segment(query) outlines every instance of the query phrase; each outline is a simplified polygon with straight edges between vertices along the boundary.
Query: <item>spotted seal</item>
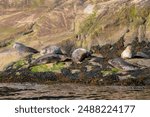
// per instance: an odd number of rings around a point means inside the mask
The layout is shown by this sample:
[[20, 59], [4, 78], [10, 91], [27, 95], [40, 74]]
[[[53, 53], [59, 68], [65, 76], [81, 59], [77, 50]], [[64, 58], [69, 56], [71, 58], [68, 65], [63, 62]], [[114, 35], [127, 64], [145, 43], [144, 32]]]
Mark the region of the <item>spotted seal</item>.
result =
[[33, 60], [31, 64], [34, 65], [44, 64], [48, 63], [59, 62], [63, 61], [72, 60], [70, 58], [64, 55], [52, 54], [48, 54], [44, 55], [34, 60]]
[[121, 54], [121, 58], [126, 59], [132, 58], [133, 56], [133, 49], [132, 45], [128, 45], [125, 49]]
[[60, 47], [53, 45], [52, 46], [48, 46], [41, 50], [40, 53], [41, 55], [50, 54], [64, 54], [64, 53], [61, 49]]
[[150, 58], [150, 56], [147, 54], [141, 51], [136, 52], [133, 48], [131, 44], [129, 45], [128, 45], [122, 53], [121, 56], [121, 58], [125, 59], [138, 58], [148, 58], [146, 59]]
[[149, 59], [150, 57], [149, 55], [143, 52], [138, 52], [132, 57], [137, 58], [144, 58]]
[[125, 71], [131, 71], [137, 70], [141, 69], [137, 66], [129, 63], [124, 60], [125, 59], [119, 58], [114, 58], [116, 59], [112, 59], [108, 61], [109, 64], [116, 68], [121, 69]]
[[90, 52], [87, 50], [83, 48], [79, 48], [75, 50], [74, 50], [72, 54], [72, 60], [75, 62], [80, 62], [84, 60], [86, 58], [90, 56], [91, 56], [91, 52]]
[[39, 51], [33, 48], [27, 46], [21, 43], [17, 42], [15, 42], [15, 45], [14, 43], [13, 48], [17, 50], [20, 54], [25, 53], [31, 53], [32, 54], [39, 53]]

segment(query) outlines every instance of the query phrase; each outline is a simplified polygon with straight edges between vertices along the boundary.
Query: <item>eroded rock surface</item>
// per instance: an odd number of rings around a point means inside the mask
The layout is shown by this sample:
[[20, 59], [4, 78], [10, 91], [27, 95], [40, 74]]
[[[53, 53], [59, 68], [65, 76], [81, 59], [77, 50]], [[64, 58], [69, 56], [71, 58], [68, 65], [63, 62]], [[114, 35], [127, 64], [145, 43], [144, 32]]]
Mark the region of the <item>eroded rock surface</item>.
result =
[[[129, 43], [132, 44], [136, 52], [142, 52], [149, 56], [150, 54], [150, 33], [149, 29], [150, 19], [150, 0], [96, 0], [92, 1], [88, 0], [80, 1], [82, 0], [43, 0], [39, 2], [35, 0], [31, 1], [25, 0], [19, 0], [17, 3], [16, 0], [9, 1], [1, 0], [0, 17], [0, 65], [1, 69], [0, 78], [1, 82], [21, 82], [32, 81], [36, 82], [40, 81], [47, 82], [78, 82], [102, 85], [113, 84], [129, 85], [132, 84], [139, 85], [147, 84], [149, 80], [149, 59], [142, 59], [138, 61], [134, 59], [127, 61], [131, 64], [140, 64], [143, 69], [138, 69], [134, 71], [125, 73], [108, 64], [108, 60], [120, 57], [122, 52]], [[79, 65], [71, 61], [61, 61], [61, 57], [50, 56], [50, 59], [56, 60], [58, 63], [50, 65], [49, 56], [43, 56], [43, 58], [39, 55], [34, 59], [33, 56], [21, 56], [15, 53], [12, 49], [12, 44], [16, 41], [18, 41], [36, 49], [40, 51], [43, 48], [49, 45], [60, 45], [67, 53], [66, 57], [71, 57], [71, 55], [76, 48], [84, 48], [93, 52], [93, 55], [84, 60]], [[32, 60], [38, 60], [37, 61], [35, 66], [31, 66]], [[89, 8], [91, 12], [84, 12]], [[43, 64], [42, 61], [45, 61], [45, 58], [47, 62]], [[93, 56], [97, 54], [101, 56]], [[41, 61], [42, 65], [38, 65]], [[59, 58], [59, 60], [55, 59]], [[9, 65], [7, 70], [7, 66]]]

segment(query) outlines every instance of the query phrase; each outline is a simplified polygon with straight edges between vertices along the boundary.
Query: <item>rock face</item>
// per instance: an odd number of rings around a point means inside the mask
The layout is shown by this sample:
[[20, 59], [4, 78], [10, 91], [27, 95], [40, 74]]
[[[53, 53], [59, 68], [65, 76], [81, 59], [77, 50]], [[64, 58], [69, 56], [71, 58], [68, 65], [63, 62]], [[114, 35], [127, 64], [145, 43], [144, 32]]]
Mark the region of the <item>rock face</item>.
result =
[[[56, 79], [62, 80], [63, 76], [65, 80], [68, 78], [77, 82], [95, 82], [98, 84], [112, 83], [117, 82], [119, 76], [116, 71], [110, 65], [116, 68], [122, 69], [124, 71], [131, 71], [128, 75], [140, 78], [149, 78], [149, 68], [142, 70], [138, 67], [121, 59], [114, 59], [120, 57], [121, 53], [128, 44], [132, 44], [137, 52], [144, 52], [145, 54], [141, 53], [137, 55], [147, 58], [150, 54], [150, 14], [150, 0], [0, 0], [0, 68], [8, 65], [3, 61], [7, 61], [7, 64], [15, 62], [15, 68], [9, 69], [3, 72], [2, 71], [2, 76], [10, 81], [12, 77], [18, 80], [25, 79], [30, 82], [29, 78], [46, 78], [51, 78], [51, 74]], [[48, 47], [40, 52], [45, 55], [39, 56], [36, 60], [31, 58], [27, 63], [42, 64], [43, 66], [37, 66], [32, 70], [34, 71], [43, 71], [46, 73], [33, 73], [30, 70], [30, 65], [24, 65], [20, 57], [16, 53], [11, 51], [12, 49], [11, 45], [16, 41], [23, 43], [27, 43], [29, 47], [22, 45], [16, 50], [23, 52], [27, 51], [33, 53], [38, 52], [32, 48], [40, 50], [44, 47]], [[54, 46], [49, 48], [48, 45], [59, 45], [66, 51], [68, 56], [72, 56], [73, 62], [68, 63], [66, 70], [62, 73], [58, 74], [49, 72], [52, 70], [63, 68], [63, 65], [54, 65], [53, 68], [49, 68], [49, 66], [45, 66], [45, 63], [65, 61], [69, 58], [64, 55], [60, 55], [60, 48]], [[133, 54], [129, 46], [122, 54], [122, 58], [131, 58]], [[95, 53], [99, 55], [102, 54], [103, 57], [95, 56], [94, 61], [90, 61], [90, 53], [86, 50], [91, 50], [92, 46]], [[143, 60], [147, 62], [144, 64], [150, 64], [144, 58]], [[108, 59], [111, 59], [108, 65]], [[138, 82], [144, 81], [140, 79]], [[38, 69], [42, 67], [42, 70]], [[76, 50], [75, 48], [80, 48]], [[2, 80], [0, 75], [0, 80]], [[76, 63], [80, 62], [80, 64]]]
[[[76, 44], [83, 47], [90, 47], [96, 44], [100, 45], [111, 44], [115, 43], [123, 36], [125, 40], [125, 44], [131, 43], [133, 39], [138, 38], [139, 41], [148, 40], [150, 39], [149, 22], [150, 17], [149, 14], [150, 13], [149, 6], [149, 2], [150, 1], [146, 0], [135, 2], [135, 0], [100, 0], [96, 0], [92, 1], [86, 0], [83, 1], [79, 0], [70, 0], [72, 1], [64, 0], [31, 0], [33, 1], [25, 0], [1, 0], [0, 8], [0, 30], [1, 30], [0, 34], [1, 36], [0, 47], [6, 46], [13, 42], [16, 37], [22, 42], [26, 41], [30, 46], [35, 47], [39, 47], [42, 43], [42, 45], [46, 46], [53, 43], [54, 44], [62, 41], [68, 39], [74, 40], [76, 36], [74, 35], [78, 35], [78, 40]], [[88, 11], [85, 10], [90, 9], [90, 12]], [[30, 10], [27, 9], [30, 8]]]
[[90, 52], [83, 48], [79, 48], [75, 50], [74, 50], [72, 54], [72, 60], [75, 62], [79, 62], [83, 61], [83, 60], [91, 55]]

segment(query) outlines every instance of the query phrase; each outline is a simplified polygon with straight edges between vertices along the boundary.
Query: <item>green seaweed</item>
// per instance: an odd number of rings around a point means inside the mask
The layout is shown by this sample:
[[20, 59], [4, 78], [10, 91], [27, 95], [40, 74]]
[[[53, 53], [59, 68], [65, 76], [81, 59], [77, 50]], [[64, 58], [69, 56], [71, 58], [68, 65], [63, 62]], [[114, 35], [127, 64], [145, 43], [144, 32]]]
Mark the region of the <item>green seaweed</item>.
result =
[[53, 65], [54, 66], [50, 67], [47, 65], [40, 65], [32, 67], [31, 68], [31, 72], [35, 72], [33, 73], [40, 72], [56, 72], [62, 69], [63, 67], [64, 69], [64, 63], [60, 62], [60, 63], [53, 64]]
[[105, 70], [101, 71], [102, 75], [105, 76], [114, 75], [112, 74], [117, 74], [120, 70], [116, 68], [112, 68], [111, 70]]
[[52, 68], [51, 66], [51, 71], [53, 72], [61, 70], [63, 67], [64, 69], [64, 63], [60, 62], [61, 63], [54, 64]]
[[31, 67], [31, 72], [46, 72], [50, 71], [50, 68], [46, 65], [39, 65], [37, 66]]
[[19, 68], [27, 64], [25, 60], [21, 60], [17, 61], [14, 65], [13, 68]]

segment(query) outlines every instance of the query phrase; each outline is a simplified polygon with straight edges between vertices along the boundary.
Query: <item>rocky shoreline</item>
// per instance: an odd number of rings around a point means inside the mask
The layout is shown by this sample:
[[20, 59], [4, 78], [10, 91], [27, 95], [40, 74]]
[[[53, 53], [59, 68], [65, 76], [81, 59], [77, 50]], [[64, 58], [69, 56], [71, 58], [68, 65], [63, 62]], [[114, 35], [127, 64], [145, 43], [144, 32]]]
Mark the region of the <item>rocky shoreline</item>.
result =
[[[36, 57], [37, 55], [39, 59], [39, 55], [35, 54], [29, 55], [25, 57], [21, 60], [17, 61], [6, 67], [4, 71], [0, 73], [0, 82], [2, 83], [19, 82], [27, 82], [48, 83], [82, 83], [84, 84], [103, 85], [149, 85], [150, 83], [150, 69], [149, 62], [150, 64], [150, 59], [144, 58], [133, 58], [125, 60], [122, 61], [126, 61], [124, 62], [123, 67], [129, 65], [127, 64], [139, 66], [142, 68], [140, 69], [125, 71], [115, 66], [113, 66], [107, 61], [114, 60], [119, 57], [120, 57], [121, 53], [125, 48], [122, 44], [123, 40], [121, 38], [119, 41], [112, 45], [105, 45], [101, 47], [99, 46], [93, 46], [90, 51], [94, 52], [89, 57], [85, 57], [85, 59], [79, 63], [77, 63], [71, 60], [67, 61], [61, 61], [39, 64], [41, 65], [31, 65], [31, 61], [37, 59]], [[133, 43], [133, 47], [134, 45], [136, 51], [142, 50], [146, 50], [146, 51], [150, 50], [149, 44], [150, 44], [149, 42], [140, 42], [136, 43]], [[119, 62], [121, 58], [117, 60]]]

